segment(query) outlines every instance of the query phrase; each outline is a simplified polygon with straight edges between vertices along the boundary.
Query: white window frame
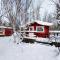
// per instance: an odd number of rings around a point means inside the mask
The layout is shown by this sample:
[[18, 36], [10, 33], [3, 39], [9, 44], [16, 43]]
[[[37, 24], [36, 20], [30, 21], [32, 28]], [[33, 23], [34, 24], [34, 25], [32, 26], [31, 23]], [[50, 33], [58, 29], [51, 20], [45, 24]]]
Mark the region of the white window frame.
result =
[[[39, 32], [44, 32], [44, 26], [36, 26], [36, 31]], [[43, 28], [43, 31], [37, 31], [37, 27], [38, 28], [41, 27]]]
[[5, 34], [5, 30], [2, 28], [1, 27], [2, 31], [1, 29], [0, 32], [3, 32], [1, 33], [0, 34], [0, 35], [4, 35]]
[[[34, 26], [29, 26], [29, 30], [29, 31], [34, 31]], [[33, 29], [31, 30], [30, 29], [31, 27]]]

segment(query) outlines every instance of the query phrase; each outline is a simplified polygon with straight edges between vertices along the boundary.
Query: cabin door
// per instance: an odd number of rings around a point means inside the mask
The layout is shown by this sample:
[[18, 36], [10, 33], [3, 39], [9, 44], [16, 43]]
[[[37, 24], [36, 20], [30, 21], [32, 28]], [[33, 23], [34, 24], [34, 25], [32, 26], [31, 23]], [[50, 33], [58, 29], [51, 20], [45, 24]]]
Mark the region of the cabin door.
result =
[[34, 36], [34, 32], [31, 31], [34, 31], [34, 26], [30, 26], [29, 29], [29, 37], [33, 37]]

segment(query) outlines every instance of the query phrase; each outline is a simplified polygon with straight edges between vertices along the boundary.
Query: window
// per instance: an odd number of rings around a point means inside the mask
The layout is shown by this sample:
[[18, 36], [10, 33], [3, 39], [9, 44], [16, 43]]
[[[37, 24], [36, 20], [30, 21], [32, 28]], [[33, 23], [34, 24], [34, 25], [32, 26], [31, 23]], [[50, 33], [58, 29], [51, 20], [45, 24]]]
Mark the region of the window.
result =
[[0, 35], [1, 35], [5, 34], [3, 32], [3, 28], [0, 28]]
[[40, 32], [44, 32], [44, 26], [37, 26], [36, 29], [36, 31]]
[[29, 31], [34, 31], [34, 27], [32, 26], [30, 26], [29, 29]]
[[0, 27], [0, 31], [3, 31], [2, 27], [1, 29]]

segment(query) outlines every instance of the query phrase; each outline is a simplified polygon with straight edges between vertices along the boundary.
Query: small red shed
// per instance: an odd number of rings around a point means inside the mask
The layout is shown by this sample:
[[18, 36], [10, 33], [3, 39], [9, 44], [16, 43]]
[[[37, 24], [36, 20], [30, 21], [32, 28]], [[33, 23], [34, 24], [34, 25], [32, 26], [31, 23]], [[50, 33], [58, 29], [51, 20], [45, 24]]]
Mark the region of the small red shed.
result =
[[27, 23], [28, 28], [27, 26], [28, 30], [26, 30], [26, 33], [30, 36], [36, 35], [34, 36], [38, 37], [43, 37], [44, 38], [49, 37], [49, 27], [53, 25], [53, 23], [45, 22], [37, 20], [35, 20], [35, 21]]
[[11, 36], [13, 34], [13, 30], [12, 27], [10, 27], [0, 26], [0, 36]]

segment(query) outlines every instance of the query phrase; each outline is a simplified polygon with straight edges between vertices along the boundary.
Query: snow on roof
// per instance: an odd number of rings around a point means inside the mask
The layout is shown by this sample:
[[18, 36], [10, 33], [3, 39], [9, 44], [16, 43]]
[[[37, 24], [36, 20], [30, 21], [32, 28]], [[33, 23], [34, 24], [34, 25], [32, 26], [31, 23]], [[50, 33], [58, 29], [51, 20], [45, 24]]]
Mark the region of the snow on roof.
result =
[[0, 28], [12, 28], [12, 27], [0, 26]]
[[35, 20], [31, 22], [26, 23], [29, 25], [32, 23], [36, 22], [37, 23], [42, 25], [51, 26], [53, 25], [53, 23], [45, 22], [37, 20]]
[[60, 31], [58, 30], [53, 30], [48, 32], [52, 33], [60, 33]]

